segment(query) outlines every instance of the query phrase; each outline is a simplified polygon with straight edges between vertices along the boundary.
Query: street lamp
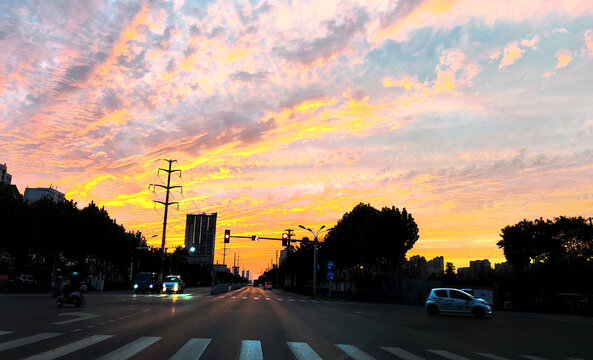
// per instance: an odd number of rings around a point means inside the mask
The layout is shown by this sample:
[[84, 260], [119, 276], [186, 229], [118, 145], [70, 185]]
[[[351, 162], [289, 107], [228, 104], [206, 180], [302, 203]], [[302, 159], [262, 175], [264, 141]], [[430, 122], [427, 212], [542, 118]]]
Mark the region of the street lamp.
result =
[[[316, 232], [309, 228], [307, 228], [302, 225], [298, 225], [299, 227], [308, 231], [314, 236], [314, 263], [313, 268], [314, 266], [313, 275], [313, 296], [316, 296], [317, 273], [317, 268], [318, 248], [318, 236], [321, 231], [325, 228], [325, 225], [322, 225], [318, 231]], [[328, 229], [324, 231], [328, 231], [331, 229]]]

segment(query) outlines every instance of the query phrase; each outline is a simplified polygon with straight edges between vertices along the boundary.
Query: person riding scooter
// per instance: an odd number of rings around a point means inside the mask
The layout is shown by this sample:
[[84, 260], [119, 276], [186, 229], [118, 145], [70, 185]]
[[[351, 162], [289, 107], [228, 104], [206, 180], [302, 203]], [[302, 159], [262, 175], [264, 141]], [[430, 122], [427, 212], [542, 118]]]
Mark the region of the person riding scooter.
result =
[[82, 286], [77, 272], [74, 272], [68, 281], [62, 284], [60, 297], [58, 299], [58, 306], [61, 307], [65, 303], [69, 303], [73, 304], [77, 307], [82, 306], [85, 302], [83, 295], [83, 291], [86, 290], [86, 285], [82, 284]]

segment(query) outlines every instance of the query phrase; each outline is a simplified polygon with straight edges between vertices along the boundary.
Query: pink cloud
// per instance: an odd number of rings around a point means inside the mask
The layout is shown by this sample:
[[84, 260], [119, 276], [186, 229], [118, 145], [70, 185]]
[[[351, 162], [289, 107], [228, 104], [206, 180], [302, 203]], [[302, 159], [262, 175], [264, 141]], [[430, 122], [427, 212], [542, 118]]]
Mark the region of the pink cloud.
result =
[[535, 36], [531, 39], [525, 39], [521, 41], [521, 45], [522, 45], [525, 47], [527, 47], [535, 49], [535, 46], [536, 44], [539, 40], [539, 36]]
[[584, 35], [585, 46], [586, 48], [586, 53], [591, 56], [593, 56], [593, 30], [587, 30]]

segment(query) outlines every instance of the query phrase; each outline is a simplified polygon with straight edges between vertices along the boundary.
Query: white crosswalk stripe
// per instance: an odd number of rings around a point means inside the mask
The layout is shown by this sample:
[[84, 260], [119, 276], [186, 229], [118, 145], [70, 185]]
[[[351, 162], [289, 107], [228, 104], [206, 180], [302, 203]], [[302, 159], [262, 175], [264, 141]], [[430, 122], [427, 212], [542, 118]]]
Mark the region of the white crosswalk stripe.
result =
[[2, 351], [22, 346], [34, 343], [40, 341], [55, 337], [64, 334], [62, 333], [42, 333], [35, 335], [6, 342], [0, 343], [0, 351]]
[[405, 360], [425, 360], [425, 359], [400, 348], [396, 347], [380, 347], [384, 350]]
[[161, 339], [161, 337], [142, 337], [109, 353], [97, 359], [98, 360], [123, 360], [128, 359], [133, 356], [150, 346]]
[[323, 360], [307, 343], [299, 342], [287, 342], [290, 349], [295, 356], [299, 360]]
[[336, 348], [337, 347], [350, 357], [355, 360], [376, 360], [375, 358], [365, 353], [358, 348], [352, 345], [342, 344], [336, 344]]
[[492, 354], [487, 353], [483, 353], [477, 352], [475, 353], [486, 358], [493, 360], [509, 360], [507, 358]]
[[172, 360], [199, 360], [206, 348], [212, 339], [192, 338], [180, 349], [169, 359]]
[[72, 343], [29, 357], [22, 360], [52, 360], [63, 356], [100, 342], [112, 337], [114, 335], [94, 335]]
[[448, 359], [455, 360], [469, 360], [469, 359], [449, 352], [444, 350], [426, 350], [428, 351], [446, 358]]
[[240, 360], [263, 360], [263, 354], [260, 341], [256, 340], [243, 340], [242, 343], [240, 353]]

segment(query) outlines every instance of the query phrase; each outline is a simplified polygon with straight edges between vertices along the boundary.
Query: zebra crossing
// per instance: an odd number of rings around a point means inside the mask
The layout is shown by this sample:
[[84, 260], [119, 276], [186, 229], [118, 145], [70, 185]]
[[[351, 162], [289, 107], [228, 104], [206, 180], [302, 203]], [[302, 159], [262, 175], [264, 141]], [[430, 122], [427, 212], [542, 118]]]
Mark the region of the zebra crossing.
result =
[[[163, 337], [151, 336], [142, 336], [116, 349], [104, 349], [95, 347], [105, 341], [115, 337], [115, 335], [91, 335], [52, 349], [50, 344], [49, 349], [25, 358], [24, 360], [51, 360], [74, 353], [85, 348], [92, 347], [97, 360], [125, 360], [142, 353], [158, 342], [163, 341]], [[518, 354], [512, 357], [503, 356], [484, 352], [475, 352], [461, 355], [442, 349], [426, 349], [410, 351], [399, 347], [387, 346], [382, 346], [377, 349], [368, 349], [381, 358], [408, 360], [444, 359], [455, 360], [483, 359], [500, 360], [526, 359], [535, 360], [546, 360], [546, 358], [529, 354]], [[206, 338], [189, 338], [179, 349], [173, 353], [169, 359], [174, 360], [200, 360], [214, 339]], [[50, 339], [64, 335], [64, 333], [41, 333], [0, 342], [0, 359], [3, 358], [2, 352], [37, 343], [43, 343]], [[265, 349], [259, 339], [241, 340], [237, 360], [262, 360], [266, 358], [279, 358], [271, 355], [264, 356]], [[289, 341], [285, 344], [295, 360], [324, 360], [307, 342]], [[336, 350], [354, 360], [376, 360], [378, 359], [352, 344], [333, 344]], [[0, 341], [6, 335], [18, 335], [11, 331], [0, 331]], [[565, 357], [564, 360], [586, 360], [581, 358]]]

